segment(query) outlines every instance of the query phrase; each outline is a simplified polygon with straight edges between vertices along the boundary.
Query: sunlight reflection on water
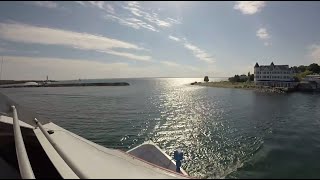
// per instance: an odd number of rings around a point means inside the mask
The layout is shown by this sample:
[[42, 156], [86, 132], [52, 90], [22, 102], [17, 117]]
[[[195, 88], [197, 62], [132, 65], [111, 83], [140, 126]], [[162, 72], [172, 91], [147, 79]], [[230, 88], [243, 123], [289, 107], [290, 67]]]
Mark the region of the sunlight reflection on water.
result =
[[320, 146], [319, 117], [320, 99], [318, 95], [297, 93], [289, 94], [265, 94], [247, 90], [193, 86], [189, 83], [196, 81], [203, 81], [203, 78], [147, 78], [145, 79], [122, 79], [118, 81], [130, 82], [130, 86], [124, 87], [38, 88], [1, 89], [4, 93], [20, 104], [27, 106], [41, 115], [50, 118], [55, 123], [77, 134], [106, 147], [117, 148], [127, 150], [151, 139], [171, 156], [176, 148], [181, 148], [186, 155], [182, 167], [192, 176], [207, 178], [261, 178], [320, 177], [318, 165], [314, 160], [320, 158]]

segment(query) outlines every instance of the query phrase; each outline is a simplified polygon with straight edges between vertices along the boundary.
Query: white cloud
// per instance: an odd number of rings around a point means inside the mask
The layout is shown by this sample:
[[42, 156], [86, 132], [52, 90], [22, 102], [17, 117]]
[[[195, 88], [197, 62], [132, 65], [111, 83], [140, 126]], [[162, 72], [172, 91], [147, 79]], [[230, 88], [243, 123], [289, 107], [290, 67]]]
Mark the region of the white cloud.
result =
[[58, 6], [58, 4], [56, 2], [52, 1], [29, 1], [31, 2], [27, 2], [33, 5], [40, 6], [38, 7], [53, 8], [57, 8]]
[[268, 32], [266, 28], [261, 28], [257, 30], [256, 35], [258, 38], [264, 41], [264, 45], [267, 46], [271, 46], [271, 42], [267, 42], [269, 41], [271, 37]]
[[102, 1], [88, 1], [91, 5], [97, 7], [101, 9], [104, 9], [104, 3], [106, 2]]
[[161, 63], [168, 66], [175, 67], [181, 66], [178, 64], [173, 62], [167, 61], [162, 61], [159, 63]]
[[135, 29], [139, 29], [143, 28], [151, 31], [158, 32], [160, 31], [155, 27], [166, 28], [170, 27], [174, 24], [182, 24], [179, 21], [172, 18], [168, 18], [164, 19], [163, 18], [159, 18], [158, 14], [154, 12], [150, 13], [142, 7], [140, 6], [139, 2], [126, 2], [125, 4], [120, 7], [123, 9], [128, 11], [130, 12], [118, 13], [116, 17], [111, 11], [110, 14], [109, 14], [104, 17], [108, 20], [111, 20], [119, 23], [119, 24], [127, 26]]
[[128, 69], [128, 64], [124, 63], [106, 63], [89, 60], [81, 59], [65, 59], [59, 58], [37, 57], [10, 56], [9, 56], [5, 56], [4, 59], [3, 70], [4, 70], [2, 75], [6, 79], [45, 79], [46, 75], [49, 75], [49, 78], [58, 80], [65, 79], [92, 78], [120, 77], [122, 70]]
[[234, 9], [239, 10], [244, 14], [248, 14], [251, 15], [256, 13], [260, 11], [261, 11], [261, 10], [265, 5], [266, 4], [265, 1], [237, 1], [234, 7]]
[[[173, 70], [177, 70], [175, 71], [179, 70], [179, 72], [183, 71], [187, 72], [194, 71], [202, 72], [200, 71], [204, 70], [190, 65], [179, 64], [174, 62], [168, 61], [160, 61], [160, 63], [168, 67], [173, 68], [175, 69]], [[177, 75], [178, 74], [174, 75], [177, 76]]]
[[158, 31], [155, 27], [140, 20], [136, 18], [121, 18], [114, 15], [109, 14], [104, 17], [105, 19], [114, 21], [119, 23], [119, 24], [127, 26], [135, 29], [139, 29], [144, 28], [149, 30], [152, 31], [158, 32]]
[[9, 48], [1, 47], [0, 48], [0, 52], [16, 52], [28, 54], [39, 54], [39, 51], [35, 50], [30, 50], [18, 49], [20, 50], [10, 48], [9, 50]]
[[202, 50], [196, 46], [191, 44], [191, 43], [186, 42], [185, 44], [184, 42], [184, 47], [192, 51], [193, 55], [199, 59], [208, 63], [212, 63], [215, 62], [212, 56], [204, 51], [205, 50]]
[[170, 35], [169, 38], [170, 39], [179, 42], [184, 41], [182, 42], [184, 46], [184, 47], [192, 52], [194, 56], [203, 61], [208, 62], [206, 63], [211, 63], [215, 62], [214, 58], [208, 53], [196, 46], [188, 42], [188, 41], [185, 37], [181, 38], [182, 39]]
[[167, 20], [173, 24], [181, 24], [181, 21], [171, 18], [167, 18]]
[[176, 37], [170, 35], [169, 38], [170, 39], [176, 41], [180, 41], [180, 39]]
[[89, 6], [93, 7], [98, 8], [112, 14], [116, 13], [115, 12], [115, 11], [112, 5], [104, 1], [74, 1], [74, 2], [79, 4], [85, 7], [89, 7]]
[[143, 61], [147, 61], [152, 58], [148, 56], [140, 56], [132, 54], [121, 52], [117, 52], [111, 49], [117, 48], [138, 50], [142, 50], [143, 48], [137, 46], [137, 45], [130, 43], [102, 36], [63, 30], [59, 29], [55, 29], [44, 27], [40, 27], [17, 23], [13, 24], [0, 23], [0, 38], [10, 41], [16, 42], [27, 43], [31, 43], [47, 45], [60, 45], [75, 48], [86, 50], [92, 50], [120, 56]]
[[264, 40], [265, 39], [269, 39], [270, 37], [270, 35], [268, 33], [266, 28], [262, 28], [258, 29], [258, 31], [256, 33], [256, 34], [259, 38]]
[[318, 63], [320, 63], [320, 45], [318, 44], [314, 44], [312, 45], [308, 48], [309, 50], [309, 57], [314, 61]]
[[203, 69], [196, 68], [188, 65], [179, 65], [175, 66], [173, 62], [163, 63], [164, 67], [154, 63], [143, 66], [136, 66], [125, 63], [108, 63], [96, 61], [88, 59], [68, 59], [60, 58], [38, 57], [10, 56], [4, 56], [3, 72], [2, 75], [3, 79], [9, 79], [22, 80], [20, 79], [30, 80], [45, 79], [48, 74], [49, 79], [57, 80], [80, 79], [114, 78], [143, 77], [168, 77], [173, 76], [188, 77], [192, 77], [202, 76]]
[[114, 55], [125, 57], [131, 59], [133, 59], [143, 61], [150, 61], [148, 62], [152, 61], [151, 57], [149, 56], [143, 56], [131, 54], [132, 53], [119, 52], [111, 50], [106, 50], [104, 51], [100, 51], [98, 52], [103, 52]]
[[106, 10], [112, 14], [115, 14], [115, 11], [112, 5], [108, 4], [106, 6]]
[[83, 6], [86, 6], [84, 1], [74, 1], [74, 2], [79, 4]]

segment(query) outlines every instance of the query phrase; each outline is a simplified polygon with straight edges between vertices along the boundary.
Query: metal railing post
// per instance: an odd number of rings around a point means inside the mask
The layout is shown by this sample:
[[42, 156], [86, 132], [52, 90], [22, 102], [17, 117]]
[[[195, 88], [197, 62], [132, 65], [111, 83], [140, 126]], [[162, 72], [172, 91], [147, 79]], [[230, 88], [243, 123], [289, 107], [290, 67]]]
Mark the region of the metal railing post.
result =
[[13, 124], [14, 136], [16, 151], [20, 173], [22, 179], [35, 179], [35, 178], [29, 159], [26, 150], [22, 135], [19, 123], [17, 112], [15, 106], [11, 106], [13, 110]]
[[34, 120], [39, 127], [41, 131], [45, 136], [50, 143], [57, 152], [66, 163], [74, 172], [80, 179], [89, 179], [89, 177], [84, 174], [72, 161], [61, 149], [54, 141], [50, 136], [48, 132], [44, 129], [41, 123], [35, 118]]

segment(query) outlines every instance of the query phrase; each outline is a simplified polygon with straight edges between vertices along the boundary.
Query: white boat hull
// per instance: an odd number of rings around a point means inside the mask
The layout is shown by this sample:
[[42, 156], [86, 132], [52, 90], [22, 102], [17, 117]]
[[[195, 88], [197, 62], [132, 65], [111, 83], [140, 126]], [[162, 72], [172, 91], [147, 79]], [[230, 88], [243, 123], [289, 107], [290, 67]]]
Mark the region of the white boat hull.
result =
[[[185, 171], [181, 168], [181, 173], [175, 172], [175, 162], [157, 146], [151, 142], [145, 143], [127, 152], [124, 152], [119, 150], [106, 148], [83, 138], [71, 132], [66, 130], [51, 122], [42, 126], [46, 131], [50, 130], [54, 132], [50, 136], [54, 143], [54, 146], [51, 144], [41, 131], [40, 128], [36, 128], [21, 121], [19, 121], [23, 132], [27, 132], [31, 135], [35, 136], [48, 158], [62, 178], [100, 178], [143, 179], [163, 179], [190, 178]], [[12, 135], [12, 117], [0, 116], [0, 127], [8, 129], [1, 135], [4, 136]], [[67, 156], [68, 162], [64, 159], [61, 153]], [[55, 147], [59, 147], [60, 152], [58, 152]], [[16, 175], [16, 171], [10, 175]], [[81, 176], [80, 174], [76, 172], [81, 172]]]

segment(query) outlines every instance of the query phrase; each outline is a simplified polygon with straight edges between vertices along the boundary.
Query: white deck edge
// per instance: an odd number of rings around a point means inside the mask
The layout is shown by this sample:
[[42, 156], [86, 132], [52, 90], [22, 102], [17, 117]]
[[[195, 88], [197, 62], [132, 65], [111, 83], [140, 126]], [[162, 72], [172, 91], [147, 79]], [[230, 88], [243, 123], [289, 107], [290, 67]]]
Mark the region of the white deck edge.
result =
[[[79, 140], [85, 143], [93, 148], [95, 148], [101, 152], [109, 154], [110, 152], [107, 151], [114, 151], [115, 155], [114, 153], [113, 156], [118, 158], [122, 159], [123, 156], [126, 156], [127, 159], [131, 161], [136, 158], [134, 158], [135, 157], [129, 154], [124, 151], [122, 151], [115, 149], [109, 149], [97, 144], [90, 141], [78, 135], [64, 129], [51, 122], [42, 126], [47, 130], [49, 129], [55, 131], [60, 131], [66, 133], [77, 140]], [[149, 163], [142, 160], [138, 160], [137, 163], [141, 163], [140, 164], [148, 169], [151, 168], [150, 170], [154, 172], [159, 173], [165, 176], [168, 176], [168, 178], [191, 178], [183, 174], [180, 174], [173, 171], [168, 170], [164, 170], [164, 168], [158, 166], [152, 165]], [[116, 152], [117, 152], [121, 153], [119, 155], [121, 156], [118, 156]], [[137, 159], [141, 159], [139, 158], [137, 158]]]
[[66, 163], [57, 152], [51, 144], [44, 135], [39, 128], [38, 128], [34, 130], [34, 132], [40, 143], [46, 153], [48, 157], [59, 173], [64, 179], [79, 179], [79, 178]]
[[[7, 124], [13, 125], [13, 118], [11, 117], [6, 116], [2, 115], [0, 115], [0, 122]], [[20, 127], [31, 129], [34, 129], [34, 127], [20, 120], [19, 119], [19, 123]]]

